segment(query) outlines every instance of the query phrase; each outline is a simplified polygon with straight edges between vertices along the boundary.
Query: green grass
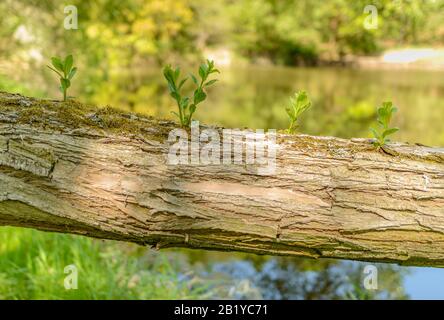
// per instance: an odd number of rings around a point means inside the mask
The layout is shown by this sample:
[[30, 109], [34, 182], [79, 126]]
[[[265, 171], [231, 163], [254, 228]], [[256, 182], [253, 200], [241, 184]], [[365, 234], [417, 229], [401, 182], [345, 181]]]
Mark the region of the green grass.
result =
[[[207, 287], [180, 274], [178, 262], [170, 261], [164, 253], [148, 253], [146, 248], [109, 241], [103, 241], [77, 236], [39, 232], [35, 230], [3, 227], [0, 230], [0, 299], [194, 299], [205, 298]], [[75, 264], [78, 270], [78, 290], [66, 290], [64, 286], [64, 279], [67, 275], [64, 271], [65, 266]]]

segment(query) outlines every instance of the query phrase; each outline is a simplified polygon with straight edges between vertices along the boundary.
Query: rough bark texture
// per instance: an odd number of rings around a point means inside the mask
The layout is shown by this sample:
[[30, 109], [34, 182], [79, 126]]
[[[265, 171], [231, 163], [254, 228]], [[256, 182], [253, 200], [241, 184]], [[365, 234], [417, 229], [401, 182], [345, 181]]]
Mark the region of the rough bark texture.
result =
[[171, 166], [166, 161], [168, 131], [174, 128], [175, 123], [122, 113], [109, 108], [98, 109], [73, 102], [66, 103], [39, 100], [0, 92], [0, 224], [27, 227], [152, 245], [158, 248], [182, 247], [251, 252], [265, 254], [391, 262], [407, 265], [444, 266], [444, 150], [417, 145], [391, 144], [382, 152], [375, 151], [369, 140], [360, 139], [352, 140], [324, 137], [278, 135], [277, 169], [275, 175], [261, 176], [251, 167], [243, 165]]

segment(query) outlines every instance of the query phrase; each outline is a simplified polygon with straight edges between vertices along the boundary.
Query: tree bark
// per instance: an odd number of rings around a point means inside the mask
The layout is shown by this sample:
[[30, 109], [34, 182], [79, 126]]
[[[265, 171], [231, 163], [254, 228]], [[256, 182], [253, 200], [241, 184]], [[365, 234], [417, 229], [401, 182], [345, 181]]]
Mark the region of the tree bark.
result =
[[278, 134], [277, 166], [275, 175], [260, 176], [255, 167], [246, 165], [167, 165], [168, 132], [176, 127], [174, 123], [108, 109], [99, 109], [74, 102], [64, 102], [40, 100], [0, 92], [0, 225], [19, 226], [137, 243], [158, 248], [179, 247], [251, 252], [261, 254], [347, 259], [415, 265], [444, 266], [444, 150], [424, 146], [394, 143], [377, 152], [368, 139], [345, 140], [340, 138]]

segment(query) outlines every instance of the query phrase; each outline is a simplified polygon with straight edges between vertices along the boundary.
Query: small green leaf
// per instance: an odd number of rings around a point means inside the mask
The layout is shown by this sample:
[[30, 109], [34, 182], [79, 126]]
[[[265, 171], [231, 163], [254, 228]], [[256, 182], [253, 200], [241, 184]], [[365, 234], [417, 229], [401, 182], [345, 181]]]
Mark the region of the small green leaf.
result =
[[185, 98], [182, 100], [181, 100], [180, 104], [181, 108], [185, 110], [188, 106], [189, 102], [189, 98], [187, 97]]
[[69, 74], [73, 66], [73, 61], [74, 63], [73, 57], [72, 55], [68, 55], [65, 59], [64, 64], [64, 72], [66, 75]]
[[168, 82], [172, 82], [173, 78], [172, 76], [173, 72], [171, 66], [172, 65], [166, 65], [163, 69], [163, 74], [165, 78]]
[[184, 78], [180, 83], [178, 87], [178, 90], [180, 90], [185, 83], [188, 79], [189, 78]]
[[56, 57], [52, 57], [51, 60], [52, 64], [58, 71], [63, 72], [64, 72], [64, 66], [60, 58]]
[[169, 94], [178, 102], [182, 101], [181, 100], [181, 96], [175, 91], [174, 91]]
[[199, 86], [199, 83], [196, 77], [192, 74], [190, 74], [191, 77], [193, 82], [198, 86]]
[[73, 78], [77, 71], [77, 69], [75, 66], [72, 70], [71, 68], [70, 74], [69, 72], [68, 79], [71, 80]]
[[194, 93], [194, 104], [196, 105], [205, 100], [207, 96], [205, 92], [202, 89], [198, 88]]
[[58, 76], [62, 78], [63, 77], [58, 71], [53, 68], [49, 66], [47, 66], [50, 70], [54, 71]]
[[390, 128], [392, 129], [385, 130], [382, 135], [383, 139], [384, 138], [397, 132], [398, 130], [399, 132], [399, 128]]
[[180, 73], [180, 69], [178, 66], [175, 70], [174, 75], [174, 81], [177, 81], [178, 77], [179, 79]]
[[202, 64], [199, 68], [199, 74], [201, 78], [201, 79], [205, 80], [207, 78], [208, 74], [207, 71], [208, 73], [208, 66], [206, 64]]
[[171, 94], [173, 93], [177, 93], [176, 90], [176, 89], [173, 83], [172, 82], [168, 82], [167, 85], [169, 90]]
[[207, 87], [217, 82], [218, 80], [219, 79], [215, 79], [211, 80], [205, 83], [204, 86]]

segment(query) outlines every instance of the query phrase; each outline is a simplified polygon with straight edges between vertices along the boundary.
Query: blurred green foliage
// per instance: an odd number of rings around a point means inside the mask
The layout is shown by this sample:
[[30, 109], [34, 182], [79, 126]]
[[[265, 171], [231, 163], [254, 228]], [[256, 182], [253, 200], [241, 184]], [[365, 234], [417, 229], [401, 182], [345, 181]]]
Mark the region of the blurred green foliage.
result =
[[444, 30], [441, 26], [444, 19], [440, 11], [444, 6], [443, 1], [407, 0], [394, 1], [390, 0], [379, 0], [371, 2], [378, 10], [378, 29], [366, 29], [363, 22], [369, 15], [363, 11], [365, 7], [370, 4], [367, 0], [332, 0], [328, 1], [316, 0], [295, 1], [291, 0], [246, 0], [237, 2], [233, 5], [234, 19], [234, 43], [243, 53], [252, 58], [260, 56], [266, 56], [276, 63], [291, 65], [298, 64], [315, 64], [319, 59], [332, 60], [341, 60], [348, 54], [372, 54], [389, 47], [396, 46], [426, 44], [439, 44], [444, 39]]
[[[28, 229], [7, 228], [3, 227], [0, 233], [0, 299], [191, 299], [204, 298], [209, 285], [181, 276], [178, 272], [178, 263], [162, 254], [154, 255], [143, 255], [147, 252], [142, 248], [109, 241], [105, 242], [82, 237], [59, 234], [50, 234]], [[63, 271], [67, 265], [75, 265], [78, 270], [78, 289], [66, 290], [64, 286], [64, 280], [67, 275]]]
[[378, 0], [371, 2], [378, 10], [378, 29], [365, 29], [364, 22], [368, 15], [363, 9], [369, 4], [367, 0], [327, 0], [246, 0], [242, 1], [224, 0], [210, 2], [199, 0], [129, 0], [125, 1], [107, 0], [88, 1], [74, 0], [69, 3], [78, 7], [79, 21], [79, 30], [63, 30], [63, 3], [55, 0], [4, 0], [0, 5], [1, 12], [11, 12], [0, 20], [0, 42], [1, 54], [17, 49], [24, 41], [11, 42], [11, 36], [22, 24], [36, 31], [39, 37], [37, 43], [51, 43], [51, 49], [81, 49], [88, 52], [85, 59], [97, 66], [108, 65], [109, 69], [134, 67], [148, 61], [161, 65], [175, 57], [194, 59], [205, 48], [222, 46], [232, 48], [249, 58], [266, 57], [277, 63], [288, 64], [315, 63], [320, 59], [335, 60], [344, 58], [348, 54], [374, 53], [381, 49], [400, 45], [439, 44], [444, 38], [443, 17], [440, 12], [444, 7], [444, 1], [410, 0]]

